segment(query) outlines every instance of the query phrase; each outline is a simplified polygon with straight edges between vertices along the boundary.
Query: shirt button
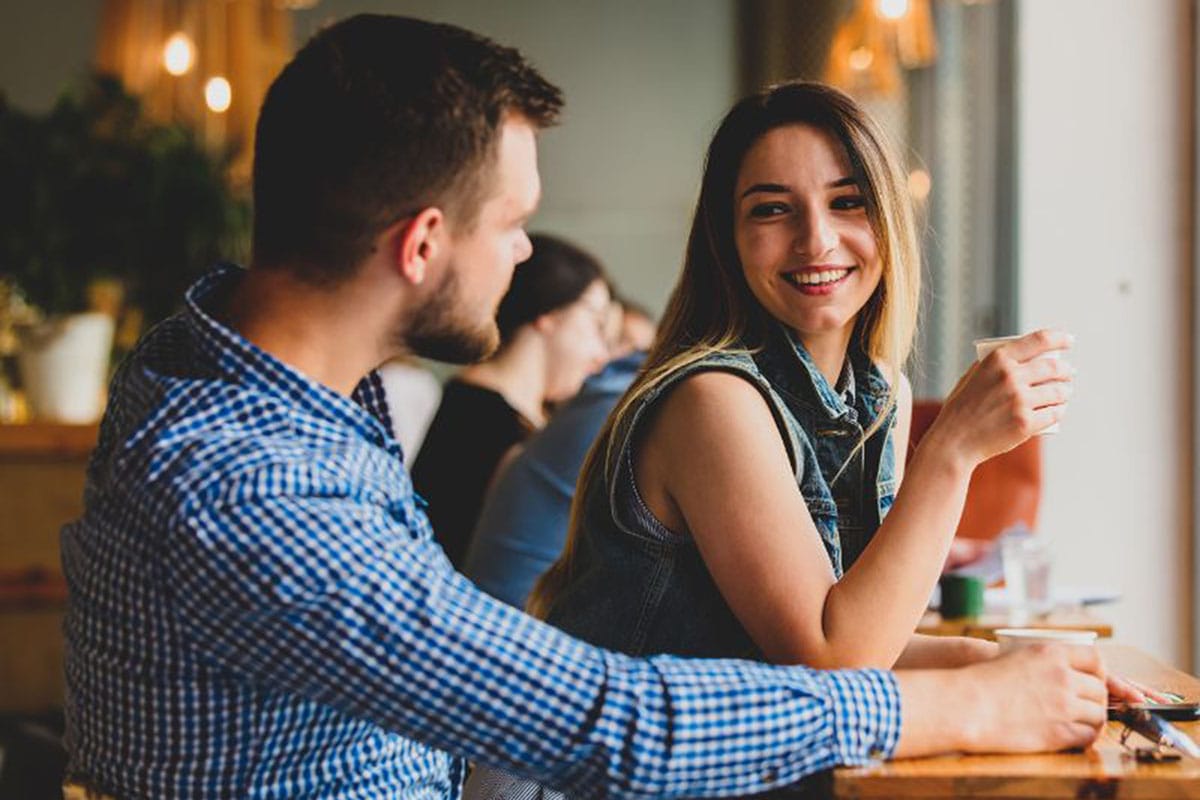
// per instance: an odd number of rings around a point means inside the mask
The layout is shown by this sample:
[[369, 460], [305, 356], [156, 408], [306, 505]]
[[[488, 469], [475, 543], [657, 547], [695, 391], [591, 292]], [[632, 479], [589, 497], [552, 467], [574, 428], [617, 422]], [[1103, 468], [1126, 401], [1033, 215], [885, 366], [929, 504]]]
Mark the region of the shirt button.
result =
[[771, 784], [775, 783], [778, 779], [778, 775], [777, 771], [772, 769], [767, 771], [762, 777], [763, 783], [767, 784]]

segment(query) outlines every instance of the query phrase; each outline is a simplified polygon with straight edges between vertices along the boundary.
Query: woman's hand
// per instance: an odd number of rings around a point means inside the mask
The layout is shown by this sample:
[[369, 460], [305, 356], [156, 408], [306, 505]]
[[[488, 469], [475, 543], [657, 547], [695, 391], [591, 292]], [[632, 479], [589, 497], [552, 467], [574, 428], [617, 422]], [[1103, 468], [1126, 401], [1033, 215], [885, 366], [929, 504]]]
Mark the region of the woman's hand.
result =
[[1073, 367], [1062, 358], [1041, 358], [1044, 354], [1069, 349], [1074, 338], [1062, 331], [1040, 330], [1000, 346], [968, 369], [950, 394], [922, 443], [937, 444], [964, 461], [968, 468], [1018, 445], [1061, 419], [1072, 390]]

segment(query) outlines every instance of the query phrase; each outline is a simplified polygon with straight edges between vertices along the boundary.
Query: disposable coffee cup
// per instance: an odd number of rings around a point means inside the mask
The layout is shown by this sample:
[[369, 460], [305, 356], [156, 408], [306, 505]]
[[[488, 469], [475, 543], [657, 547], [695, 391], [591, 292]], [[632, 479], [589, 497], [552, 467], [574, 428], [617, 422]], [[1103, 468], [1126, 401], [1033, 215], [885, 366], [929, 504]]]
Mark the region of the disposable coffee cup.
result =
[[995, 631], [996, 640], [999, 645], [999, 650], [1002, 654], [1018, 648], [1035, 644], [1059, 644], [1090, 647], [1095, 645], [1097, 635], [1096, 631], [1081, 630], [1019, 628], [1002, 628]]
[[[1022, 338], [1022, 335], [1011, 335], [1013, 336], [994, 337], [977, 339], [973, 342], [976, 352], [977, 361], [981, 360], [993, 351], [1002, 345]], [[1040, 431], [1037, 435], [1057, 434], [1060, 430], [1060, 423], [1055, 423]], [[1044, 353], [1037, 357], [1059, 360], [1061, 351], [1053, 350]]]

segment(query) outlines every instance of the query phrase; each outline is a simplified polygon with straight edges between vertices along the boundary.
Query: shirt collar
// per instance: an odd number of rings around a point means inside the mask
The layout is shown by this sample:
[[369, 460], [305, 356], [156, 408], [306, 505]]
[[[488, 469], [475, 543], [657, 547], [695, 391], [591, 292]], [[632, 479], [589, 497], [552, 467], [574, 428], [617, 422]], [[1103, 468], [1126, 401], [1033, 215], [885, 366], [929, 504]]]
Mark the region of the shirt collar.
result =
[[779, 366], [773, 372], [784, 387], [793, 386], [792, 394], [810, 398], [809, 403], [825, 413], [829, 419], [843, 418], [853, 407], [870, 409], [872, 417], [880, 411], [889, 389], [886, 379], [864, 349], [857, 332], [852, 339], [835, 389], [824, 376], [798, 337], [784, 325], [775, 322], [775, 334], [767, 346], [767, 350], [778, 354], [769, 360]]
[[[799, 377], [809, 383], [821, 407], [830, 418], [838, 418], [846, 415], [850, 407], [843, 399], [839, 392], [831, 386], [799, 338], [785, 326], [779, 325], [790, 352], [791, 360], [801, 367]], [[845, 383], [849, 359], [846, 360], [839, 383], [839, 387]]]
[[856, 385], [855, 372], [850, 358], [846, 358], [843, 363], [843, 366], [835, 388], [836, 393], [844, 405], [848, 407], [854, 407], [856, 399]]
[[230, 292], [245, 275], [246, 269], [234, 264], [223, 262], [190, 286], [185, 296], [184, 319], [202, 354], [209, 358], [220, 374], [230, 381], [286, 398], [288, 402], [320, 418], [350, 427], [378, 445], [399, 448], [391, 434], [391, 419], [387, 409], [382, 381], [374, 369], [362, 379], [349, 398], [312, 379], [258, 347], [219, 320], [215, 311], [223, 307]]

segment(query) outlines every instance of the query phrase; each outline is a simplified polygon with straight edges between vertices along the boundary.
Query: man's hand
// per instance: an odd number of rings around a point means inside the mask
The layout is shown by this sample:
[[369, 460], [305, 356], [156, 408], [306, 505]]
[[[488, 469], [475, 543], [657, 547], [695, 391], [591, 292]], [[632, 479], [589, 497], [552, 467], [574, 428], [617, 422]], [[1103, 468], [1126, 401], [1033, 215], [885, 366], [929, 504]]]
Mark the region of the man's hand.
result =
[[954, 751], [985, 753], [1054, 751], [1091, 744], [1105, 722], [1107, 695], [1105, 673], [1098, 653], [1092, 648], [1036, 644], [996, 658], [956, 670], [896, 673], [901, 688], [903, 721], [898, 758]]

